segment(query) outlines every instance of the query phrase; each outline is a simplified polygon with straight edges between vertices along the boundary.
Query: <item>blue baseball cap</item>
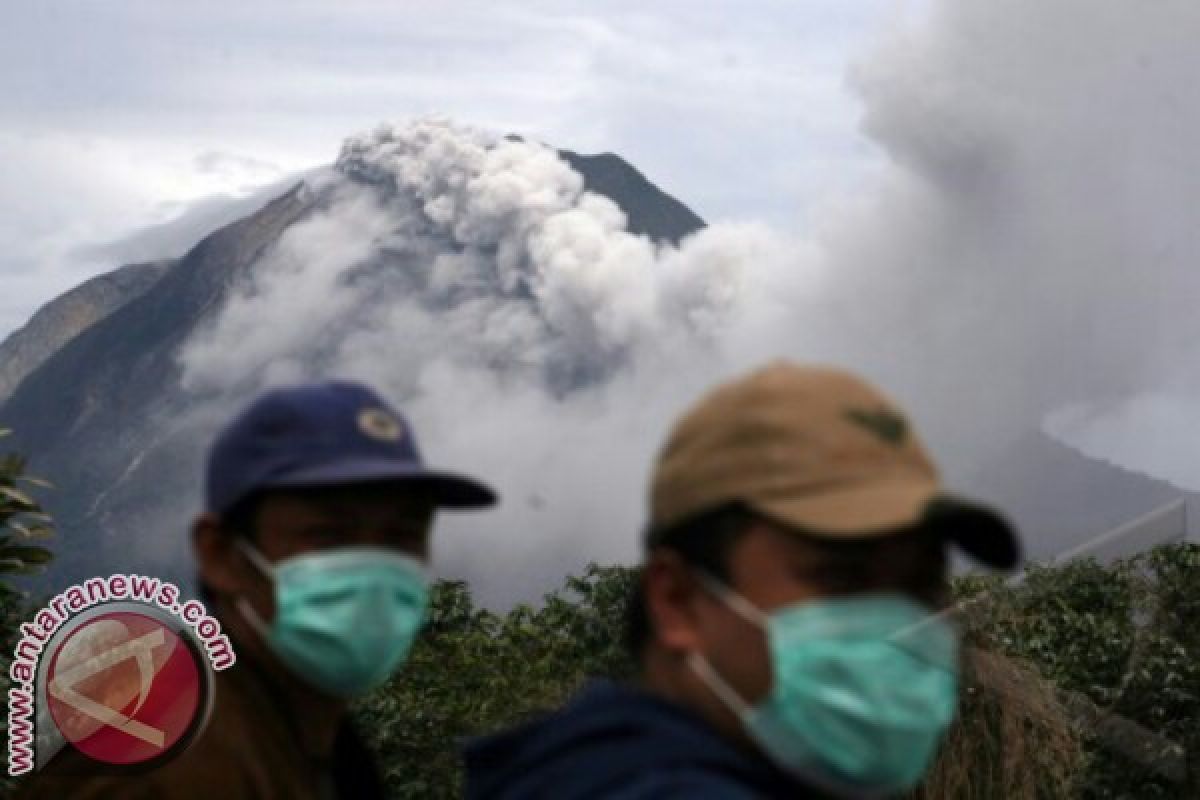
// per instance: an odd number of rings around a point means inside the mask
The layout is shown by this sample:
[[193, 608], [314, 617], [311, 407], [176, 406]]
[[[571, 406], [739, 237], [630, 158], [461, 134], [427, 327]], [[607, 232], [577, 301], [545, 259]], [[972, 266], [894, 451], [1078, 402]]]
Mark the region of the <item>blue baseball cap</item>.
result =
[[206, 509], [220, 515], [257, 489], [319, 487], [382, 481], [399, 481], [418, 484], [430, 492], [437, 506], [451, 508], [480, 508], [495, 504], [497, 497], [491, 488], [472, 478], [424, 466], [413, 431], [401, 415], [370, 388], [356, 383], [340, 381], [271, 390], [261, 395], [218, 435], [209, 452], [206, 481]]

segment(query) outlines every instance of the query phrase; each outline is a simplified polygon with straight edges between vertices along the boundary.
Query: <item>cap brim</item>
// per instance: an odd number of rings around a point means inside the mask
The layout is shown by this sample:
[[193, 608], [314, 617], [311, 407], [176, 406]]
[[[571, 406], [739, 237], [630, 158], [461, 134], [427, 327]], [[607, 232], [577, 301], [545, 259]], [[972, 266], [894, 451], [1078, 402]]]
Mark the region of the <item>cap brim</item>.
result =
[[818, 492], [785, 498], [749, 501], [751, 507], [784, 524], [817, 536], [858, 539], [885, 536], [916, 525], [930, 526], [980, 562], [995, 568], [1010, 569], [1020, 562], [1020, 548], [1015, 531], [1002, 516], [988, 508], [942, 492], [934, 480], [915, 478], [883, 481], [832, 491]]
[[1019, 538], [1015, 529], [1003, 515], [988, 507], [951, 495], [943, 494], [934, 498], [927, 506], [923, 520], [924, 524], [941, 531], [944, 538], [954, 541], [961, 549], [983, 564], [999, 569], [1009, 570], [1014, 568], [1022, 561], [1022, 552]]
[[429, 491], [438, 507], [460, 509], [482, 508], [494, 505], [497, 501], [497, 493], [486, 485], [472, 478], [454, 473], [429, 469], [421, 466], [407, 465], [384, 459], [357, 459], [332, 463], [285, 474], [261, 484], [262, 488], [290, 488], [335, 486], [359, 483], [392, 482], [418, 485]]

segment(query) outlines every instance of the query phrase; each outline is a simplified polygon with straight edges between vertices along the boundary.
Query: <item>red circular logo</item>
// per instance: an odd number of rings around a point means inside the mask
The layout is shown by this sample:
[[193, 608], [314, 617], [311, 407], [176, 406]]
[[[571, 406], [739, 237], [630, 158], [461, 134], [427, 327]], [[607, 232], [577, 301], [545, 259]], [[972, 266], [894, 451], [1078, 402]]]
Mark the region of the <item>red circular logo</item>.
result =
[[141, 764], [167, 754], [202, 723], [206, 705], [206, 666], [200, 654], [169, 623], [150, 614], [126, 610], [113, 610], [83, 619], [61, 641], [47, 667], [45, 689], [50, 713], [62, 736], [84, 754], [99, 761], [123, 765]]

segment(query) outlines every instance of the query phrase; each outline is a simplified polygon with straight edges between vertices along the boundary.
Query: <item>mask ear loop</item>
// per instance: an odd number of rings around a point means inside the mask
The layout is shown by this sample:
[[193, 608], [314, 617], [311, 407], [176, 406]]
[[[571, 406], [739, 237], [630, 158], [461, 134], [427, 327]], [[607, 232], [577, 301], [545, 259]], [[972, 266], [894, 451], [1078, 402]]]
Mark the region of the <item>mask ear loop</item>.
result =
[[[686, 656], [686, 663], [717, 696], [727, 708], [741, 718], [746, 718], [752, 711], [752, 707], [731, 688], [728, 684], [716, 671], [708, 660], [698, 652], [692, 651]], [[740, 595], [733, 591], [722, 582], [704, 571], [696, 571], [694, 575], [704, 588], [720, 600], [732, 611], [759, 629], [765, 631], [767, 627], [767, 615]]]
[[752, 710], [749, 704], [736, 693], [716, 671], [705, 657], [698, 652], [692, 651], [687, 654], [686, 663], [727, 708], [740, 718], [746, 718]]
[[[909, 653], [919, 652], [920, 656], [933, 663], [946, 669], [954, 669], [958, 662], [958, 651], [961, 646], [962, 632], [962, 613], [957, 605], [937, 611], [930, 611], [923, 619], [900, 628], [887, 636], [888, 641]], [[948, 652], [939, 652], [932, 655], [925, 649], [914, 651], [913, 641], [931, 627], [939, 627], [948, 632], [954, 643]]]
[[712, 594], [723, 602], [726, 606], [751, 624], [764, 631], [768, 629], [768, 615], [736, 592], [729, 588], [726, 584], [704, 571], [696, 571], [694, 574], [701, 584]]
[[[243, 594], [236, 598], [234, 605], [246, 621], [259, 635], [265, 641], [270, 639], [270, 628], [248, 601]], [[273, 583], [275, 579], [273, 567], [258, 550], [243, 538], [239, 537], [235, 539], [235, 544], [251, 564]]]
[[274, 568], [257, 549], [246, 540], [240, 536], [235, 538], [235, 545], [247, 559], [254, 566], [268, 579], [274, 580]]

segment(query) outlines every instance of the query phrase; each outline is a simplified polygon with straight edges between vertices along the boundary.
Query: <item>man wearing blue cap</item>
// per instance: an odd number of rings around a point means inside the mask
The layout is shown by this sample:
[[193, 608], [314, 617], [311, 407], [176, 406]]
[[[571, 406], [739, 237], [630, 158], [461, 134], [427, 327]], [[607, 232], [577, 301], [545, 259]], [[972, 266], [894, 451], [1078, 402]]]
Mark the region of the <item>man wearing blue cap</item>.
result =
[[206, 511], [194, 523], [193, 542], [201, 586], [215, 615], [236, 645], [237, 664], [218, 674], [215, 704], [209, 726], [185, 752], [158, 769], [141, 775], [101, 775], [80, 765], [44, 772], [23, 788], [27, 797], [148, 798], [366, 798], [383, 796], [374, 764], [347, 722], [347, 701], [384, 683], [404, 662], [423, 621], [428, 599], [426, 566], [433, 517], [437, 508], [479, 508], [495, 503], [493, 490], [470, 478], [424, 466], [413, 433], [402, 417], [370, 389], [353, 383], [337, 382], [267, 391], [216, 438], [207, 463]]

